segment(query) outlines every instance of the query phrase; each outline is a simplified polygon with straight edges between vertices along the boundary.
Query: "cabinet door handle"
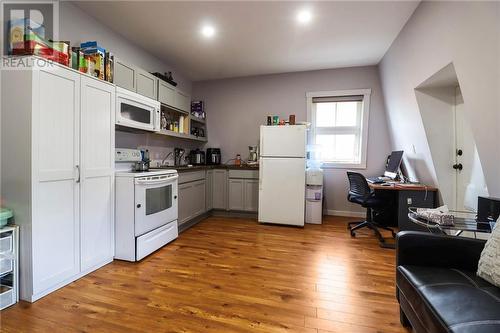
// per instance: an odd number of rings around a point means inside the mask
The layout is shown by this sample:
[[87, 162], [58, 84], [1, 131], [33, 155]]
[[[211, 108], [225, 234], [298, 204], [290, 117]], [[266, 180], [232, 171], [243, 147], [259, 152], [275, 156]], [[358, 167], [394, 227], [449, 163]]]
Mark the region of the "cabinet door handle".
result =
[[77, 173], [77, 178], [76, 183], [80, 183], [81, 179], [81, 177], [80, 166], [78, 165], [76, 165]]

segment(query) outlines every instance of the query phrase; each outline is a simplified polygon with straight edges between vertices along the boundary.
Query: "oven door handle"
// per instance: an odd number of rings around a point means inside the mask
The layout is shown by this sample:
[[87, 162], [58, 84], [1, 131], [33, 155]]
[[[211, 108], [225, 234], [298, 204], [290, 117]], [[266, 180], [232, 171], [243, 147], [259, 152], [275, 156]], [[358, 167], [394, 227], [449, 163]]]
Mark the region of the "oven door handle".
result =
[[174, 175], [176, 176], [170, 176], [166, 178], [157, 179], [151, 180], [144, 180], [138, 179], [136, 180], [136, 184], [146, 185], [155, 184], [165, 183], [169, 183], [174, 180], [178, 179], [178, 175]]

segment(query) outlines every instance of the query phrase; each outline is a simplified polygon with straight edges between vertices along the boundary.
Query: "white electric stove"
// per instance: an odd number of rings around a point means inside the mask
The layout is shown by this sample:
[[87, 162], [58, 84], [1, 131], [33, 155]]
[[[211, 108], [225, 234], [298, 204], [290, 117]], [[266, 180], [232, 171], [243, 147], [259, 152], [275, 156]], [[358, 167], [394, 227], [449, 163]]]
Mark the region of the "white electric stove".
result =
[[115, 216], [115, 258], [130, 261], [138, 261], [177, 238], [178, 234], [177, 220], [178, 216], [178, 175], [176, 170], [157, 170], [138, 172], [132, 170], [133, 164], [142, 157], [139, 150], [117, 148], [115, 158], [116, 211]]

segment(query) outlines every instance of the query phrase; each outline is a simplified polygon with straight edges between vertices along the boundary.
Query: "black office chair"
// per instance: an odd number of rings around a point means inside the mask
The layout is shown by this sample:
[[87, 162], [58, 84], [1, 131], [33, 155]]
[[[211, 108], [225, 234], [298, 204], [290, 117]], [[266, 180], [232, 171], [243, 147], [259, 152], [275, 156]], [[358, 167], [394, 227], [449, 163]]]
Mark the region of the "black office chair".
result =
[[380, 229], [386, 230], [391, 232], [393, 239], [396, 235], [395, 232], [390, 228], [380, 225], [374, 221], [374, 215], [382, 212], [391, 203], [386, 200], [381, 198], [377, 198], [375, 191], [371, 190], [365, 178], [362, 174], [353, 172], [347, 172], [348, 180], [349, 178], [350, 187], [348, 195], [348, 201], [358, 204], [367, 209], [366, 220], [361, 222], [354, 222], [348, 223], [348, 228], [352, 237], [356, 236], [355, 231], [362, 228], [367, 227], [373, 230], [379, 241], [381, 247], [394, 248], [394, 245], [386, 243], [379, 230]]

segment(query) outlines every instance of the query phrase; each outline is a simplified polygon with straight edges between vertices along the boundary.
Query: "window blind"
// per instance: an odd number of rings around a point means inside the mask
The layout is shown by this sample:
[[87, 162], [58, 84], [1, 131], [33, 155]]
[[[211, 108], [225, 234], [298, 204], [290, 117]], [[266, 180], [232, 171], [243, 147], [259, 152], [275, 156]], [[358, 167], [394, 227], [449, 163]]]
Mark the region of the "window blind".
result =
[[352, 96], [333, 96], [317, 97], [313, 97], [312, 100], [313, 103], [324, 103], [345, 102], [359, 102], [363, 101], [363, 95], [354, 95]]

